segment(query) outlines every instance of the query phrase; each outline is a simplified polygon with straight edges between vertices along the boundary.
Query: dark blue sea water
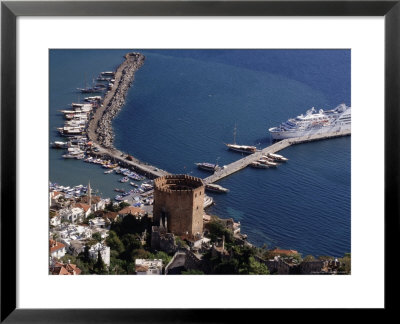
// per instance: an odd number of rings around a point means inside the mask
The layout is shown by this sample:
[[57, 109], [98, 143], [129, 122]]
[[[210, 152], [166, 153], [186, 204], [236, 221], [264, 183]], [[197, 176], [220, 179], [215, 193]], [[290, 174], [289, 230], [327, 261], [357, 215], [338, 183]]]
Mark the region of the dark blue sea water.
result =
[[[237, 126], [236, 141], [240, 144], [266, 146], [272, 142], [266, 129], [304, 112], [311, 107], [327, 109], [342, 103], [351, 104], [350, 89], [350, 50], [140, 50], [146, 57], [145, 65], [136, 73], [135, 81], [128, 93], [126, 105], [113, 122], [116, 147], [154, 165], [173, 173], [186, 173], [205, 178], [210, 174], [196, 169], [195, 162], [216, 162], [223, 165], [240, 158], [240, 154], [228, 151], [223, 144], [233, 142], [233, 128]], [[303, 254], [340, 256], [350, 251], [350, 137], [293, 146], [280, 152], [291, 160], [274, 170], [246, 169], [220, 181], [221, 185], [230, 189], [228, 194], [213, 194], [215, 205], [207, 211], [223, 218], [230, 217], [242, 223], [242, 232], [248, 234], [249, 241], [260, 246], [265, 243], [270, 247], [288, 248], [297, 250]], [[58, 138], [54, 128], [64, 123], [58, 110], [79, 99], [74, 88], [84, 86], [85, 77], [88, 83], [102, 71], [114, 69], [128, 50], [52, 50], [50, 56], [50, 141]], [[90, 182], [104, 196], [115, 197], [114, 187], [121, 187], [117, 175], [103, 175], [104, 169], [78, 161], [62, 160], [60, 151], [50, 150], [50, 181], [71, 185]]]

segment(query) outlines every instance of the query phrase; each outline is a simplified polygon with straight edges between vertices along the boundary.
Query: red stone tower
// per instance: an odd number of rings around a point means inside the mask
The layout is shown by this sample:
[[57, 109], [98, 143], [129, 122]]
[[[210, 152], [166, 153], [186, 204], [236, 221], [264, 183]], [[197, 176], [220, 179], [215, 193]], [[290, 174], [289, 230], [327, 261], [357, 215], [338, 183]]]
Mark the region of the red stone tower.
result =
[[168, 232], [179, 235], [189, 235], [194, 236], [197, 234], [202, 234], [203, 230], [204, 197], [205, 189], [202, 179], [186, 175], [168, 175], [154, 179], [154, 200], [153, 215], [154, 223], [166, 227]]

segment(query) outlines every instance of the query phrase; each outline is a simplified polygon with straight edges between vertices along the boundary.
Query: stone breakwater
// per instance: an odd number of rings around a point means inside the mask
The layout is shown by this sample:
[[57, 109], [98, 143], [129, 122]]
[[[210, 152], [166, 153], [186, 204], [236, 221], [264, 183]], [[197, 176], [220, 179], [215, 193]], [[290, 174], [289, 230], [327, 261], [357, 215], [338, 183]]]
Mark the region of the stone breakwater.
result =
[[118, 67], [114, 77], [115, 81], [113, 87], [106, 95], [100, 107], [96, 111], [88, 126], [88, 139], [105, 148], [113, 148], [114, 133], [112, 127], [112, 120], [117, 115], [124, 104], [127, 92], [134, 80], [135, 73], [144, 63], [145, 57], [139, 53], [129, 53], [125, 55], [125, 61]]
[[128, 167], [150, 178], [156, 178], [170, 173], [143, 162], [131, 156], [127, 159], [128, 155], [113, 147], [113, 140], [114, 138], [112, 126], [112, 120], [118, 113], [124, 104], [126, 95], [129, 88], [134, 80], [134, 74], [144, 63], [145, 57], [139, 53], [129, 53], [125, 55], [125, 60], [118, 68], [114, 76], [114, 85], [110, 91], [108, 91], [103, 100], [101, 106], [96, 109], [89, 123], [87, 130], [88, 139], [99, 149], [97, 153], [92, 152], [91, 155], [113, 160], [124, 167]]

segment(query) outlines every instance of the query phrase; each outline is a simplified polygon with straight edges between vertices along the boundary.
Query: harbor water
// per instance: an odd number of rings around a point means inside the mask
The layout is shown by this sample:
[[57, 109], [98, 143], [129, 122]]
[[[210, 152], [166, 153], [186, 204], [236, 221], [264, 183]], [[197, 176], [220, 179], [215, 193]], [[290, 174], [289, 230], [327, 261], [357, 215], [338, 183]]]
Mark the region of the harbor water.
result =
[[[60, 110], [83, 98], [75, 89], [91, 84], [101, 71], [114, 70], [123, 60], [123, 55], [130, 51], [138, 51], [146, 55], [145, 65], [136, 73], [134, 82], [128, 93], [125, 106], [114, 120], [115, 147], [142, 160], [172, 173], [185, 173], [204, 178], [211, 174], [196, 168], [195, 162], [217, 162], [221, 166], [232, 162], [241, 157], [240, 153], [228, 151], [224, 143], [233, 143], [233, 132], [236, 124], [236, 143], [246, 145], [253, 145], [263, 148], [271, 144], [268, 129], [313, 107], [317, 109], [331, 109], [341, 103], [351, 105], [350, 88], [350, 50], [137, 50], [50, 50], [50, 141], [61, 140], [56, 130], [64, 121]], [[226, 194], [211, 194], [216, 204], [208, 209], [207, 213], [241, 222], [242, 233], [247, 234], [250, 242], [259, 246], [277, 247], [296, 250], [303, 254], [340, 256], [351, 251], [350, 230], [350, 191], [351, 136], [291, 146], [279, 152], [290, 161], [268, 170], [247, 168], [217, 183], [231, 190]], [[113, 188], [133, 188], [128, 184], [122, 184], [118, 181], [121, 177], [114, 174], [104, 174], [104, 169], [99, 166], [61, 157], [63, 151], [50, 149], [50, 168], [49, 181], [69, 186], [89, 183], [101, 196], [113, 198], [117, 194]]]

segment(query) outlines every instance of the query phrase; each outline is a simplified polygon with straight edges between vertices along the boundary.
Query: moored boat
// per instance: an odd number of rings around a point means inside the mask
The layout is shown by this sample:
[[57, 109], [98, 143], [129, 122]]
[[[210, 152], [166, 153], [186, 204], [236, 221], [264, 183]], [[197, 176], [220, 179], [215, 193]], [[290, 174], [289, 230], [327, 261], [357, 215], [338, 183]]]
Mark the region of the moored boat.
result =
[[205, 170], [207, 171], [214, 172], [220, 167], [216, 164], [208, 163], [206, 162], [202, 162], [204, 163], [195, 163], [199, 169]]
[[229, 192], [229, 189], [228, 189], [216, 184], [207, 184], [205, 187], [205, 189], [211, 191], [215, 192], [224, 193]]
[[280, 140], [290, 138], [308, 136], [318, 134], [335, 133], [343, 131], [351, 131], [351, 107], [349, 107], [344, 104], [340, 104], [336, 108], [324, 111], [322, 108], [317, 112], [314, 107], [308, 110], [305, 115], [301, 114], [295, 118], [291, 118], [285, 122], [276, 127], [269, 128], [269, 132], [274, 140]]
[[270, 167], [269, 165], [259, 162], [255, 161], [257, 162], [253, 162], [249, 165], [254, 168], [266, 169]]
[[288, 161], [288, 159], [281, 155], [270, 153], [268, 153], [267, 156], [268, 157], [276, 161], [279, 161], [284, 162]]

